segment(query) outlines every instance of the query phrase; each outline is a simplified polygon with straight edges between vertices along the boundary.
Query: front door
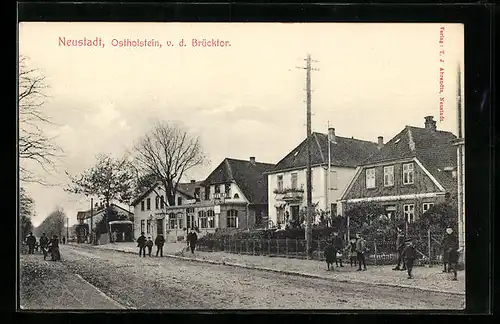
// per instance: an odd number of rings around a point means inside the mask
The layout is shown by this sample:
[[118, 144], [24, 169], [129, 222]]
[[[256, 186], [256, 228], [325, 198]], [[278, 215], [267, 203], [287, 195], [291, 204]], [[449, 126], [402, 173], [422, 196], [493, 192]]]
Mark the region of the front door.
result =
[[290, 215], [291, 219], [295, 221], [299, 220], [299, 206], [297, 205], [293, 205], [295, 206], [290, 206]]
[[165, 234], [163, 232], [164, 225], [163, 227], [163, 219], [157, 219], [157, 227], [156, 225], [157, 231], [157, 235], [161, 235]]

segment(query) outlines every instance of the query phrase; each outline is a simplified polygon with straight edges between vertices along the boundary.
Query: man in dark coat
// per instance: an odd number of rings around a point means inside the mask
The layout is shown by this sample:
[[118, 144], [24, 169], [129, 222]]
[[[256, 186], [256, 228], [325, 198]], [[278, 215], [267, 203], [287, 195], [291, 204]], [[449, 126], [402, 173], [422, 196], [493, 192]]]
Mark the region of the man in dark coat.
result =
[[[405, 248], [405, 232], [398, 227], [397, 228], [396, 249], [398, 254], [398, 258], [396, 267], [392, 269], [395, 270], [406, 270], [406, 266], [404, 257], [403, 256], [403, 251]], [[403, 268], [400, 268], [401, 263], [403, 263]]]
[[443, 257], [442, 255], [444, 267], [443, 272], [451, 272], [451, 267], [449, 266], [452, 260], [450, 260], [450, 252], [455, 251], [458, 249], [458, 240], [454, 233], [452, 228], [447, 228], [444, 236], [442, 241], [443, 253]]
[[34, 249], [36, 244], [36, 238], [34, 237], [32, 232], [31, 231], [26, 239], [26, 244], [28, 245], [29, 251], [28, 249], [28, 254], [32, 254], [34, 253]]
[[406, 245], [402, 253], [403, 257], [405, 261], [408, 273], [408, 279], [413, 279], [412, 272], [413, 265], [416, 258], [416, 252], [413, 241], [412, 240], [408, 240], [405, 245]]
[[197, 235], [194, 230], [195, 229], [191, 229], [191, 232], [187, 235], [187, 239], [189, 246], [191, 250], [191, 253], [194, 254], [195, 247], [197, 242]]
[[147, 256], [146, 255], [146, 238], [143, 231], [141, 234], [137, 240], [138, 245], [136, 246], [139, 247], [139, 256], [141, 256], [141, 252], [143, 257]]
[[46, 260], [47, 254], [47, 250], [49, 242], [49, 240], [45, 233], [43, 233], [39, 240], [40, 247], [44, 256], [44, 260]]
[[336, 251], [335, 252], [335, 261], [336, 267], [338, 267], [340, 262], [340, 267], [343, 267], [342, 261], [342, 257], [337, 257], [337, 253], [342, 253], [342, 252], [344, 248], [344, 244], [342, 239], [343, 238], [339, 236], [337, 231], [335, 231], [334, 233], [333, 231], [332, 244]]
[[62, 258], [60, 258], [59, 244], [59, 239], [57, 235], [53, 235], [52, 239], [50, 240], [50, 244], [51, 260], [54, 261], [58, 261]]
[[165, 242], [165, 238], [161, 234], [157, 236], [155, 240], [155, 244], [157, 247], [156, 255], [158, 258], [158, 256], [160, 252], [160, 256], [163, 257], [163, 247]]
[[334, 270], [333, 264], [336, 260], [336, 254], [337, 252], [333, 244], [329, 244], [325, 247], [324, 252], [325, 260], [327, 264], [327, 269], [330, 270], [330, 264], [331, 266], [331, 270]]

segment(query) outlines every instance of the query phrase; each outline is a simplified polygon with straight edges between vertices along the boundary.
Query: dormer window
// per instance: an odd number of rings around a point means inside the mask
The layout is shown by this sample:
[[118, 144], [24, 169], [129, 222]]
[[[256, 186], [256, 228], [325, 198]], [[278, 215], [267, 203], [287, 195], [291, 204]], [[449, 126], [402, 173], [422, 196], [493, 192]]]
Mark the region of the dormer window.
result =
[[234, 199], [238, 199], [239, 197], [238, 193], [235, 193], [234, 195]]

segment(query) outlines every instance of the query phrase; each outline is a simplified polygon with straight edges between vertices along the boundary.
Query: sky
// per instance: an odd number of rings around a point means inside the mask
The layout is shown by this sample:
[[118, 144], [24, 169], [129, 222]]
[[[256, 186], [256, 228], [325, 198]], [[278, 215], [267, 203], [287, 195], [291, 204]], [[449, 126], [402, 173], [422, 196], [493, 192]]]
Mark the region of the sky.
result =
[[[327, 133], [328, 125], [335, 128], [337, 136], [350, 137], [377, 142], [377, 136], [383, 136], [385, 143], [407, 125], [424, 127], [424, 116], [433, 115], [439, 129], [457, 133], [457, 70], [466, 71], [463, 65], [463, 24], [289, 23], [23, 23], [19, 24], [19, 54], [29, 56], [29, 66], [40, 70], [46, 77], [48, 99], [42, 110], [53, 119], [54, 125], [41, 125], [49, 136], [54, 136], [64, 152], [55, 172], [48, 174], [37, 168], [32, 170], [48, 181], [58, 185], [49, 187], [33, 184], [23, 185], [35, 201], [36, 216], [32, 220], [36, 227], [57, 205], [65, 209], [71, 225], [76, 223], [76, 211], [90, 208], [90, 199], [64, 192], [63, 187], [70, 182], [65, 173], [79, 174], [94, 164], [96, 154], [107, 153], [119, 157], [133, 147], [134, 141], [149, 131], [156, 120], [174, 121], [194, 135], [199, 136], [210, 163], [189, 173], [184, 180], [202, 180], [226, 157], [246, 159], [254, 155], [259, 162], [276, 163], [300, 143], [306, 137], [306, 85], [305, 58], [309, 52], [313, 60], [311, 82], [312, 131]], [[117, 47], [112, 44], [125, 39], [157, 40], [163, 47]], [[84, 39], [100, 39], [104, 47], [62, 47], [62, 41]], [[229, 41], [230, 47], [192, 47], [192, 39]], [[442, 110], [444, 120], [440, 121], [440, 96], [445, 98]], [[178, 46], [182, 38], [187, 46]], [[445, 70], [441, 81], [440, 68]], [[440, 95], [440, 80], [444, 91]]]

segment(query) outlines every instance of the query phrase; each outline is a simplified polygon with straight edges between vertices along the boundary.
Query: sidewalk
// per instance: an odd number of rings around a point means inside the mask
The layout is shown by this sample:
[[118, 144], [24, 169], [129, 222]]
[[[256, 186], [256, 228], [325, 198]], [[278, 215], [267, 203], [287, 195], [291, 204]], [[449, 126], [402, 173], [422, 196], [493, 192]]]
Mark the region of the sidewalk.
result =
[[41, 255], [35, 254], [33, 255], [21, 255], [20, 260], [21, 266], [20, 273], [21, 277], [20, 294], [20, 306], [21, 310], [46, 309], [122, 309], [125, 308], [104, 294], [96, 287], [86, 281], [78, 275], [73, 273], [61, 262], [44, 261]]
[[[335, 271], [327, 271], [325, 263], [320, 261], [275, 257], [234, 254], [222, 252], [207, 252], [195, 251], [194, 256], [189, 252], [181, 252], [186, 247], [186, 243], [167, 243], [164, 247], [164, 256], [203, 262], [256, 269], [331, 280], [359, 283], [411, 288], [430, 291], [465, 295], [465, 271], [458, 272], [458, 281], [452, 281], [453, 274], [449, 273], [442, 273], [440, 266], [430, 267], [415, 267], [413, 271], [415, 279], [407, 279], [407, 271], [395, 271], [391, 269], [395, 266], [369, 266], [367, 271], [356, 271], [356, 267], [352, 267], [345, 263], [343, 268], [335, 268]], [[95, 248], [106, 249], [132, 253], [139, 253], [135, 243], [118, 243], [95, 246]], [[155, 247], [152, 252], [155, 253]]]

